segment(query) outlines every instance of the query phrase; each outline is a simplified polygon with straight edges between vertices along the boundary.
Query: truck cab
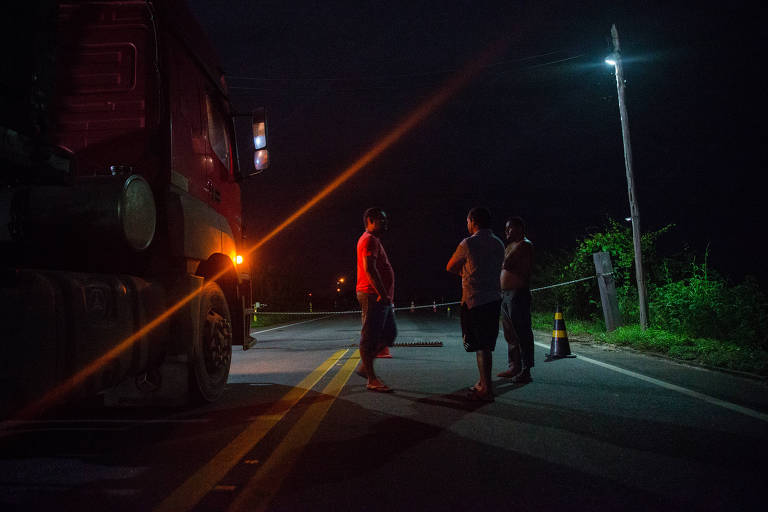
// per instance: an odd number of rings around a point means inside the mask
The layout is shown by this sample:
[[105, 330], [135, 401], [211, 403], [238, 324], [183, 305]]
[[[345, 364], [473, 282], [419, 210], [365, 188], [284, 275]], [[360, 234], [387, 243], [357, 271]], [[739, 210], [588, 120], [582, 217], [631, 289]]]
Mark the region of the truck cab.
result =
[[251, 306], [249, 258], [242, 217], [241, 183], [269, 165], [263, 109], [253, 115], [253, 160], [239, 166], [233, 113], [223, 72], [200, 26], [181, 0], [31, 2], [33, 11], [17, 20], [29, 28], [17, 56], [19, 72], [3, 82], [3, 104], [14, 105], [0, 114], [0, 300], [7, 338], [0, 349], [2, 392], [9, 411], [97, 393], [109, 404], [185, 403], [192, 399], [212, 401], [220, 397], [227, 379], [233, 344], [248, 348]]

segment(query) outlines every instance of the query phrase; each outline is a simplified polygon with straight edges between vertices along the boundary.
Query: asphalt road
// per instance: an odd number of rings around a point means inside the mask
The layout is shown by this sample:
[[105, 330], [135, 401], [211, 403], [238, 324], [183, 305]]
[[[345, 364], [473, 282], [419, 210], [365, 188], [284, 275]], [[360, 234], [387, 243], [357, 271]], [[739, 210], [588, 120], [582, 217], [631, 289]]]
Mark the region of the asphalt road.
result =
[[[576, 357], [544, 362], [551, 338], [538, 334], [533, 382], [523, 386], [496, 381], [497, 401], [484, 405], [465, 401], [462, 392], [478, 378], [474, 355], [463, 351], [457, 319], [429, 312], [398, 314], [399, 338], [391, 359], [376, 361], [378, 374], [397, 391], [387, 395], [365, 391], [364, 380], [354, 373], [359, 318], [352, 315], [307, 321], [258, 333], [259, 343], [250, 351], [235, 350], [227, 393], [217, 404], [191, 409], [104, 409], [84, 407], [8, 426], [0, 434], [0, 510], [356, 510], [764, 510], [768, 397], [766, 382], [686, 366], [624, 350], [613, 350], [570, 342]], [[494, 360], [494, 374], [505, 367], [505, 344], [501, 336]]]

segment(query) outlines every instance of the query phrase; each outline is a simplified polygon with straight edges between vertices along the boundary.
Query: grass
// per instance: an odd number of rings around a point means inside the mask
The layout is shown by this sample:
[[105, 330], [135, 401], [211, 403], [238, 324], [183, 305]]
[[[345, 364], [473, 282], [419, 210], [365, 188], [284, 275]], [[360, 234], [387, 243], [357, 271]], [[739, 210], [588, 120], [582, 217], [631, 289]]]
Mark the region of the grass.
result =
[[[571, 321], [566, 319], [566, 328], [568, 335], [576, 341], [586, 341], [630, 347], [637, 350], [664, 355], [674, 359], [715, 368], [733, 370], [768, 377], [768, 351], [758, 347], [741, 345], [731, 342], [708, 338], [691, 338], [659, 329], [649, 328], [644, 331], [637, 325], [623, 326], [610, 333], [606, 333], [603, 322], [592, 322], [575, 319]], [[534, 329], [551, 331], [554, 323], [552, 313], [533, 313], [532, 317]]]
[[299, 320], [298, 315], [280, 314], [273, 315], [257, 314], [252, 317], [251, 324], [251, 328], [261, 328], [290, 322]]

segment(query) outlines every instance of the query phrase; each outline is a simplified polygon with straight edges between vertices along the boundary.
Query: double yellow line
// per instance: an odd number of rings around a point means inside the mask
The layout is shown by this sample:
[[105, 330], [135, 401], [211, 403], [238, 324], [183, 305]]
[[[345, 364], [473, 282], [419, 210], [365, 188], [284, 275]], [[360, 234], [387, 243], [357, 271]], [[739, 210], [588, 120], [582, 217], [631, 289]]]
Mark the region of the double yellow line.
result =
[[[338, 350], [265, 412], [259, 416], [242, 432], [155, 508], [155, 512], [176, 512], [190, 510], [200, 502], [266, 435], [350, 350]], [[355, 350], [332, 380], [327, 384], [322, 393], [333, 398], [329, 400], [320, 400], [311, 404], [276, 449], [241, 490], [229, 509], [255, 511], [264, 510], [305, 447], [355, 369], [359, 361], [359, 351]]]

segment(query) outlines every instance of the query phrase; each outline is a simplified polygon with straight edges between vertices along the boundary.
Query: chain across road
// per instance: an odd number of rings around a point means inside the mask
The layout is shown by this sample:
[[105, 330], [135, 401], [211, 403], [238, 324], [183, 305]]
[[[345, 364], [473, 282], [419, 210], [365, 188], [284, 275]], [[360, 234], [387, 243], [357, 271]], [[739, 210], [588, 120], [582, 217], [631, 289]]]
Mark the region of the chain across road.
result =
[[[334, 311], [310, 312], [264, 312], [254, 311], [254, 314], [263, 315], [292, 315], [301, 316], [330, 315], [337, 315], [361, 313], [361, 310]], [[561, 283], [531, 289], [531, 293], [554, 288], [573, 284], [605, 276], [613, 275], [613, 273], [606, 273], [602, 274], [589, 276]], [[417, 306], [407, 306], [394, 308], [394, 311], [425, 309], [457, 305], [460, 305], [459, 301], [450, 302], [436, 303]], [[250, 310], [247, 314], [251, 314]]]

